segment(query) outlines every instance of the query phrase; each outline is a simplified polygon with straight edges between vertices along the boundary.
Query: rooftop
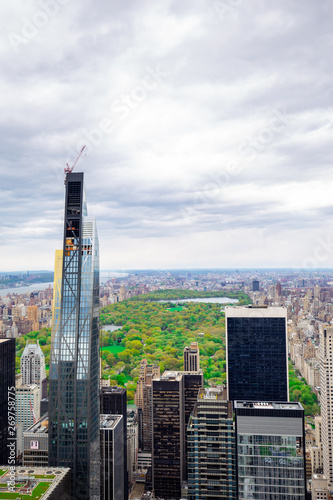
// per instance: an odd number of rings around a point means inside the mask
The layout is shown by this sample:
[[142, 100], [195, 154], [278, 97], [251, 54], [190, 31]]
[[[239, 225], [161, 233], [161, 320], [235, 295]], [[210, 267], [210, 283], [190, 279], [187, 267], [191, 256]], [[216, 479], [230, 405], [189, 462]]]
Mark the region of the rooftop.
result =
[[263, 306], [225, 306], [225, 314], [226, 318], [231, 317], [266, 318], [274, 318], [278, 317], [287, 318], [287, 311], [286, 307], [279, 307], [269, 306], [271, 307]]
[[[31, 467], [17, 466], [15, 469], [15, 480], [12, 472], [7, 466], [0, 466], [0, 498], [4, 500], [6, 499], [17, 500], [41, 500], [46, 499], [57, 484], [63, 480], [66, 475], [71, 472], [69, 468], [55, 468]], [[14, 486], [9, 485], [10, 489], [7, 488], [7, 483], [14, 480], [16, 485]]]
[[120, 415], [111, 415], [103, 414], [105, 415], [100, 415], [100, 428], [103, 429], [113, 429], [116, 427], [123, 417]]
[[234, 408], [252, 408], [266, 410], [264, 409], [287, 410], [303, 410], [302, 405], [298, 402], [256, 402], [238, 401], [234, 401]]
[[172, 380], [179, 381], [183, 375], [202, 375], [202, 370], [198, 370], [200, 371], [165, 371], [161, 377], [159, 378], [155, 378], [154, 381], [159, 380]]
[[198, 400], [218, 400], [227, 401], [226, 395], [226, 391], [224, 387], [213, 387], [209, 388], [204, 388], [199, 390], [198, 396]]
[[24, 432], [24, 434], [29, 433], [48, 434], [49, 417], [47, 413], [40, 418], [40, 419]]

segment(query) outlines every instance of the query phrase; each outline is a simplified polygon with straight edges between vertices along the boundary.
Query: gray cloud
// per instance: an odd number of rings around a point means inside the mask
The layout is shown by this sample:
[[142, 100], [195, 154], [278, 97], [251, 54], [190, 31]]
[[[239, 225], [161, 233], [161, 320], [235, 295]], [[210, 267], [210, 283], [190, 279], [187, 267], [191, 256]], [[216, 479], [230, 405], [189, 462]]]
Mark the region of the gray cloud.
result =
[[[53, 249], [61, 245], [63, 206], [63, 167], [85, 143], [89, 152], [77, 167], [85, 171], [89, 214], [97, 216], [102, 250], [102, 266], [110, 268], [175, 267], [187, 265], [183, 255], [191, 254], [188, 264], [192, 266], [221, 265], [220, 258], [223, 253], [223, 266], [291, 265], [303, 255], [310, 254], [317, 235], [329, 225], [331, 202], [332, 61], [331, 4], [328, 0], [315, 4], [309, 0], [290, 2], [241, 2], [223, 18], [215, 0], [120, 2], [65, 1], [54, 0], [54, 14], [47, 13], [44, 2], [15, 1], [0, 7], [0, 92], [1, 182], [0, 193], [1, 235], [0, 256], [3, 269], [42, 267], [53, 268]], [[274, 128], [272, 121], [277, 111], [288, 119]], [[107, 132], [102, 131], [105, 120], [112, 124]], [[249, 244], [238, 247], [244, 237]], [[280, 252], [283, 242], [288, 251]], [[157, 75], [155, 80], [150, 77], [153, 70]]]

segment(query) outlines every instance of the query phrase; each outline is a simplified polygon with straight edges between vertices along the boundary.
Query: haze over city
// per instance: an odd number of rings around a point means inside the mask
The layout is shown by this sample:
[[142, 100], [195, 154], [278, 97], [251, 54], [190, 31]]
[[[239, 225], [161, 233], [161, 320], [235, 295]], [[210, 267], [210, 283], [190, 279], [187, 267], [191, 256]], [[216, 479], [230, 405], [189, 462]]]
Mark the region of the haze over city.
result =
[[53, 269], [55, 248], [61, 248], [64, 191], [62, 170], [67, 162], [72, 162], [84, 144], [87, 152], [75, 169], [84, 172], [90, 214], [97, 217], [102, 269], [229, 267], [332, 267], [331, 220], [332, 211], [331, 134], [332, 124], [331, 113], [333, 89], [331, 81], [332, 37], [331, 26], [332, 4], [328, 1], [261, 2], [195, 0], [179, 2], [168, 0], [156, 3], [150, 1], [99, 3], [56, 0], [47, 9], [46, 2], [17, 1], [0, 5], [1, 23], [1, 46], [0, 55], [2, 103], [0, 119], [2, 143], [1, 182], [1, 270]]

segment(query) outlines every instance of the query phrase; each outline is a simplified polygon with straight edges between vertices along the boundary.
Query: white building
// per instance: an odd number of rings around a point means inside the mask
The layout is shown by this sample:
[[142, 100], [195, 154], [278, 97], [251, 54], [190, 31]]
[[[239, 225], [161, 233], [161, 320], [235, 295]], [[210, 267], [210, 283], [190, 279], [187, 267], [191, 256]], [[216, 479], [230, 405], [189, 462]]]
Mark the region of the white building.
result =
[[133, 473], [137, 472], [138, 456], [138, 424], [136, 418], [136, 412], [128, 410], [127, 413], [127, 460], [128, 480], [130, 484], [133, 479]]
[[328, 482], [329, 487], [333, 487], [333, 400], [333, 326], [324, 325], [320, 325], [319, 336], [320, 334], [320, 353], [321, 407], [321, 426], [323, 457], [323, 470]]
[[16, 388], [16, 422], [17, 424], [21, 423], [23, 432], [34, 424], [40, 417], [40, 388], [35, 384], [31, 385], [22, 385]]
[[37, 344], [29, 344], [27, 339], [27, 342], [25, 348], [21, 357], [21, 367], [22, 381], [23, 385], [28, 385], [35, 384], [41, 387], [41, 399], [47, 397], [47, 384], [45, 364], [45, 358], [41, 348], [37, 339]]

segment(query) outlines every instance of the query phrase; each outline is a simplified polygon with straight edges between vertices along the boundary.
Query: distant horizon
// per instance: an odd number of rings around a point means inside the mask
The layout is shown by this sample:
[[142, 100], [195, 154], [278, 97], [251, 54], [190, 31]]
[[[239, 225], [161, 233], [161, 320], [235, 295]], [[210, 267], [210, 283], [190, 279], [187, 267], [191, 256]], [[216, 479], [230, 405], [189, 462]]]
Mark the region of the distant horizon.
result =
[[[141, 272], [139, 273], [148, 272], [185, 272], [202, 271], [209, 272], [232, 271], [236, 272], [239, 271], [251, 271], [255, 272], [266, 271], [288, 271], [309, 273], [326, 271], [329, 272], [333, 272], [333, 268], [308, 268], [286, 267], [209, 267], [193, 267], [189, 268], [183, 267], [177, 268], [136, 268], [114, 269], [101, 269], [99, 273], [130, 273]], [[0, 275], [23, 274], [45, 274], [54, 273], [54, 270], [32, 270], [22, 270], [0, 271]]]

